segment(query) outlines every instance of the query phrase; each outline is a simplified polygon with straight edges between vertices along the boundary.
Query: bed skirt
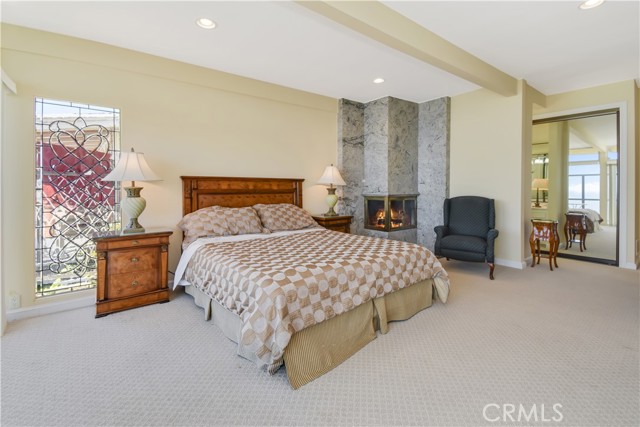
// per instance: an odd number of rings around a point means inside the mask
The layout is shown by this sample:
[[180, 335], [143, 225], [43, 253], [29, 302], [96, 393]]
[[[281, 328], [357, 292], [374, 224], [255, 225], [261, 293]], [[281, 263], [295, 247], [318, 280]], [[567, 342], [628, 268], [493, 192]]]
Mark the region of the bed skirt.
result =
[[[284, 362], [288, 378], [292, 388], [296, 389], [328, 372], [353, 355], [376, 337], [376, 329], [383, 334], [389, 331], [388, 322], [408, 319], [420, 311], [432, 305], [434, 279], [428, 279], [411, 286], [370, 301], [342, 314], [303, 330], [294, 334], [284, 352]], [[238, 315], [226, 309], [199, 290], [194, 286], [186, 286], [184, 291], [193, 296], [195, 304], [205, 310], [206, 319], [212, 321], [228, 338], [237, 343], [240, 337], [241, 321]], [[239, 349], [238, 354], [256, 363], [254, 354], [243, 354]]]

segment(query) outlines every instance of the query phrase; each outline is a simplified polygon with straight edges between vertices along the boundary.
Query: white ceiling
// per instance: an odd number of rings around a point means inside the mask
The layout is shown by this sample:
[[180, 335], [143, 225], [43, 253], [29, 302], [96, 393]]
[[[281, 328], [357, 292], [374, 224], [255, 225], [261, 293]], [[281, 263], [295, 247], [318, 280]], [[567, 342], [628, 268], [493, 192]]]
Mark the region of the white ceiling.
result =
[[570, 143], [570, 148], [595, 148], [603, 152], [612, 151], [617, 151], [617, 139], [618, 135], [617, 128], [617, 118], [615, 114], [575, 119], [568, 121], [571, 137], [569, 142], [573, 142], [573, 138], [577, 139], [585, 145], [579, 146], [575, 146]]
[[[617, 120], [617, 115], [613, 113], [602, 115], [571, 119], [565, 120], [569, 127], [569, 149], [594, 148], [602, 152], [616, 152], [618, 143]], [[534, 153], [539, 153], [541, 149], [535, 150], [535, 146], [539, 144], [548, 144], [550, 140], [550, 133], [559, 122], [546, 122], [535, 124], [532, 129], [532, 139], [534, 146]]]
[[[292, 2], [205, 1], [187, 2], [179, 1], [141, 2], [119, 1], [106, 2], [10, 1], [2, 0], [0, 12], [2, 22], [88, 39], [328, 96], [366, 102], [387, 95], [418, 102], [474, 91], [478, 86], [375, 41]], [[546, 95], [631, 79], [640, 80], [640, 2], [636, 1], [608, 1], [601, 7], [586, 11], [579, 10], [577, 1], [443, 1], [384, 1], [386, 5], [516, 79], [523, 78]], [[200, 17], [209, 17], [219, 24], [215, 30], [203, 30], [193, 23]], [[371, 82], [375, 77], [385, 77], [385, 83], [377, 86]]]

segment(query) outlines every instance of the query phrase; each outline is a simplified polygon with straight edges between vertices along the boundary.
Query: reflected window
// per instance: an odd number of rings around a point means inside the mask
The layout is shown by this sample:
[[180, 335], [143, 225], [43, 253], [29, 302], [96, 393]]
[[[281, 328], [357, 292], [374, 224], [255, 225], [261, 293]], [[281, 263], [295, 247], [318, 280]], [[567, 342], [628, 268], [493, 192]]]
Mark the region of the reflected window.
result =
[[600, 159], [598, 153], [581, 153], [579, 154], [570, 154], [569, 157], [569, 161], [570, 163], [577, 162], [596, 162]]
[[568, 203], [570, 208], [574, 208], [591, 209], [596, 211], [600, 211], [600, 179], [601, 175], [599, 159], [599, 153], [589, 153], [569, 154], [569, 161], [568, 192]]

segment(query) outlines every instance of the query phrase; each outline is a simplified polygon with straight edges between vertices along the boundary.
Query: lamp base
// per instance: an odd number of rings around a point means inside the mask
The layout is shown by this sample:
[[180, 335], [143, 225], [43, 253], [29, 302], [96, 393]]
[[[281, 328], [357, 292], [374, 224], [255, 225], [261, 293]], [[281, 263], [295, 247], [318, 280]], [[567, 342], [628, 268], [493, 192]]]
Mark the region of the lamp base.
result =
[[138, 218], [144, 210], [146, 206], [146, 200], [139, 195], [143, 187], [125, 187], [127, 197], [121, 201], [121, 206], [123, 211], [129, 218], [129, 222], [126, 227], [122, 230], [122, 234], [141, 233], [145, 232], [145, 230], [138, 221]]
[[131, 218], [128, 223], [126, 227], [122, 230], [122, 234], [144, 233], [145, 229], [140, 225], [137, 219], [138, 218]]
[[333, 216], [338, 216], [338, 215], [333, 208], [334, 207], [330, 207], [328, 211], [322, 215], [326, 217]]
[[338, 199], [337, 195], [335, 194], [336, 188], [331, 186], [327, 188], [328, 192], [326, 199], [325, 199], [329, 207], [329, 210], [323, 215], [326, 216], [336, 216], [339, 215], [335, 212], [334, 207], [337, 203]]

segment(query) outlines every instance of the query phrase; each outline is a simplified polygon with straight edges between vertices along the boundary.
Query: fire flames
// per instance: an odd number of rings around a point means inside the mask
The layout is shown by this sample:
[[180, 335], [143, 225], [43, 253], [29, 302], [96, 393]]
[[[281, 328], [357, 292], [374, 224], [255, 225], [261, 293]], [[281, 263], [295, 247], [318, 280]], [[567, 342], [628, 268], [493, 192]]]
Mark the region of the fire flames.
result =
[[[408, 217], [403, 210], [398, 211], [394, 209], [390, 209], [390, 224], [391, 228], [399, 228], [405, 225], [410, 223]], [[375, 224], [379, 227], [383, 228], [385, 225], [385, 219], [386, 217], [384, 209], [379, 209], [375, 215], [376, 220]]]

